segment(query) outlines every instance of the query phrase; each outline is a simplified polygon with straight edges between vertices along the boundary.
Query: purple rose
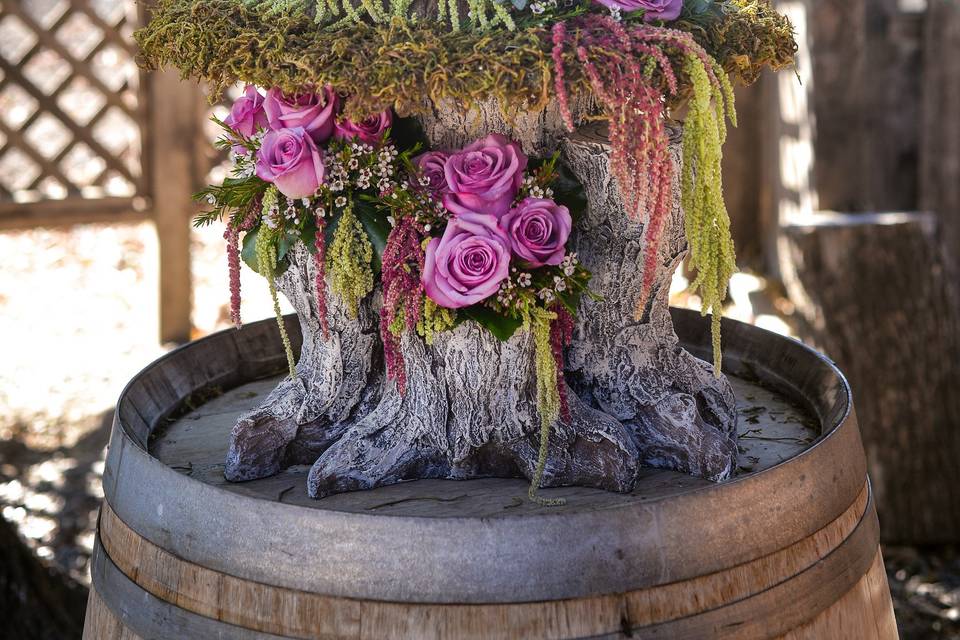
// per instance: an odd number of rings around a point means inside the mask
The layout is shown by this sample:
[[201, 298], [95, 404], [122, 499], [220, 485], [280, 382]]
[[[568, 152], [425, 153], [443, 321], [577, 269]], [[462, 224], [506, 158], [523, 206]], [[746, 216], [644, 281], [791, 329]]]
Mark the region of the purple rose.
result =
[[607, 7], [613, 9], [619, 9], [625, 12], [645, 10], [644, 21], [672, 21], [677, 19], [682, 11], [683, 0], [594, 0]]
[[445, 164], [450, 154], [439, 151], [431, 151], [419, 155], [411, 160], [418, 173], [417, 178], [421, 182], [417, 185], [426, 188], [429, 192], [442, 195], [449, 192], [445, 175]]
[[498, 227], [496, 217], [474, 213], [465, 213], [450, 220], [441, 238], [433, 238], [427, 246], [423, 276], [423, 282], [426, 294], [441, 307], [450, 308], [468, 307], [496, 294], [501, 282], [509, 276], [510, 251], [509, 241]]
[[281, 193], [290, 198], [295, 199], [313, 196], [319, 186], [323, 183], [325, 172], [321, 152], [311, 137], [303, 127], [288, 129], [281, 129], [268, 132], [264, 138], [257, 157], [256, 170], [257, 177], [274, 184]]
[[351, 140], [355, 138], [363, 143], [375, 144], [380, 142], [384, 134], [392, 125], [392, 114], [389, 109], [358, 122], [354, 122], [347, 118], [343, 119], [335, 124], [334, 137], [339, 140]]
[[523, 181], [523, 175], [528, 160], [518, 144], [499, 134], [490, 134], [449, 157], [445, 164], [445, 177], [450, 192], [443, 197], [444, 206], [453, 213], [476, 212], [500, 217], [508, 211]]
[[509, 237], [514, 255], [534, 267], [560, 264], [565, 254], [565, 245], [570, 234], [572, 226], [572, 219], [568, 209], [550, 199], [527, 197], [499, 220], [500, 227]]
[[[236, 100], [232, 106], [229, 115], [224, 119], [224, 123], [240, 136], [244, 138], [252, 138], [257, 130], [268, 126], [268, 120], [264, 108], [264, 96], [252, 85], [246, 85], [243, 95]], [[234, 145], [233, 151], [240, 155], [246, 155], [248, 149], [241, 145]]]
[[338, 97], [329, 85], [324, 88], [323, 94], [303, 93], [288, 95], [276, 88], [268, 90], [264, 103], [264, 107], [271, 128], [276, 130], [301, 127], [306, 130], [317, 144], [321, 144], [330, 138], [333, 133]]

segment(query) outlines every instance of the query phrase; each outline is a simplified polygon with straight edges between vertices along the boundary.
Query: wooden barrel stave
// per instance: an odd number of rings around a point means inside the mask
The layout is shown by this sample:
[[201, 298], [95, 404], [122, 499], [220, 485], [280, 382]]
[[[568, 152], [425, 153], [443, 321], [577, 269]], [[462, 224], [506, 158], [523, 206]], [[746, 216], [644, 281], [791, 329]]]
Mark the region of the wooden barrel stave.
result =
[[858, 498], [842, 516], [811, 537], [771, 555], [728, 570], [682, 582], [619, 595], [553, 602], [479, 605], [448, 605], [366, 602], [282, 589], [242, 580], [182, 561], [135, 534], [105, 504], [101, 515], [93, 587], [108, 594], [112, 607], [132, 602], [138, 611], [121, 610], [119, 614], [142, 637], [151, 638], [165, 628], [176, 637], [211, 637], [200, 634], [223, 633], [223, 637], [288, 638], [465, 638], [488, 639], [524, 637], [566, 638], [625, 637], [624, 628], [635, 638], [739, 638], [816, 637], [803, 634], [858, 625], [857, 638], [888, 638], [892, 615], [878, 548], [879, 531], [869, 486], [865, 486]]
[[[232, 637], [344, 638], [506, 638], [525, 637], [574, 638], [623, 637], [627, 630], [636, 638], [799, 638], [848, 625], [875, 626], [850, 637], [896, 638], [882, 564], [877, 575], [878, 536], [858, 432], [845, 380], [830, 364], [801, 345], [737, 323], [727, 323], [726, 330], [728, 370], [751, 372], [804, 404], [822, 425], [822, 437], [799, 456], [728, 483], [678, 493], [675, 497], [634, 504], [609, 504], [602, 510], [566, 513], [554, 530], [523, 528], [539, 518], [463, 518], [450, 529], [449, 518], [389, 518], [280, 504], [213, 487], [176, 472], [147, 453], [151, 436], [186, 404], [195, 404], [212, 388], [228, 389], [282, 367], [283, 355], [275, 330], [266, 323], [215, 336], [173, 352], [135, 379], [121, 397], [105, 475], [105, 495], [96, 554], [103, 571], [95, 575], [87, 627], [109, 627], [115, 620], [142, 637], [218, 637], [193, 634], [182, 620], [193, 621], [203, 633]], [[673, 318], [682, 342], [694, 353], [709, 341], [703, 324], [680, 311]], [[184, 635], [164, 636], [154, 627], [137, 626], [129, 603], [151, 602], [154, 609], [141, 617], [154, 623], [169, 615]], [[500, 546], [473, 548], [477, 531], [504, 542], [542, 536], [505, 559]], [[592, 531], [593, 555], [559, 536], [564, 531]], [[364, 554], [388, 559], [376, 584], [376, 567], [359, 567]], [[455, 546], [437, 549], [438, 534], [467, 541], [461, 558]], [[422, 566], [431, 551], [457, 559], [460, 564]], [[602, 564], [618, 535], [622, 564]], [[394, 540], [369, 535], [377, 521], [386, 521]], [[485, 580], [502, 573], [485, 585], [459, 585], [450, 579]], [[419, 571], [424, 582], [396, 580]], [[549, 562], [570, 567], [549, 576]], [[610, 522], [630, 521], [610, 535]], [[486, 556], [490, 566], [475, 567]]]

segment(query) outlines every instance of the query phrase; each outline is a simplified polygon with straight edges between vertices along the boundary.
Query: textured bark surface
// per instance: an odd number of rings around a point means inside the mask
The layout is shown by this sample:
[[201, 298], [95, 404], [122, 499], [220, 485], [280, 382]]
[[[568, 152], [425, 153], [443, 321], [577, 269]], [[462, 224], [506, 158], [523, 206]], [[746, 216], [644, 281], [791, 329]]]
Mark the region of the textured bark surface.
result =
[[259, 407], [241, 417], [234, 429], [226, 462], [225, 475], [231, 481], [249, 480], [269, 476], [292, 464], [310, 464], [352, 424], [366, 414], [379, 397], [383, 377], [382, 350], [378, 332], [377, 296], [372, 296], [362, 302], [355, 318], [337, 296], [327, 296], [329, 336], [324, 337], [319, 320], [314, 292], [315, 268], [313, 257], [302, 243], [298, 243], [289, 251], [290, 265], [276, 280], [277, 287], [295, 308], [302, 329], [303, 341], [295, 379], [286, 378]]
[[671, 151], [674, 161], [673, 206], [661, 240], [654, 284], [647, 307], [636, 319], [643, 278], [643, 253], [647, 243], [646, 220], [634, 221], [625, 216], [620, 193], [610, 172], [610, 146], [600, 125], [583, 126], [564, 144], [565, 158], [586, 189], [588, 213], [579, 221], [573, 247], [593, 275], [590, 286], [602, 300], [583, 299], [572, 344], [567, 353], [567, 374], [578, 394], [590, 404], [621, 421], [634, 435], [642, 464], [681, 471], [715, 480], [728, 479], [736, 464], [736, 403], [726, 378], [715, 378], [712, 367], [679, 347], [669, 313], [669, 289], [672, 276], [686, 254], [683, 212], [680, 205], [681, 130], [671, 130]]
[[948, 289], [936, 217], [925, 214], [821, 214], [809, 222], [784, 228], [789, 258], [794, 262], [796, 275], [786, 285], [805, 324], [806, 335], [848, 375], [853, 391], [871, 478], [874, 487], [884, 540], [890, 543], [930, 544], [956, 542], [960, 537], [960, 513], [956, 508], [956, 488], [960, 482], [956, 461], [960, 455], [960, 431], [956, 427], [960, 398], [955, 389], [960, 369], [960, 320]]
[[[308, 495], [315, 497], [420, 478], [534, 477], [540, 436], [532, 334], [523, 328], [505, 343], [470, 321], [438, 336], [431, 345], [410, 334], [401, 341], [408, 381], [404, 395], [382, 375], [382, 349], [375, 335], [377, 298], [367, 301], [358, 319], [350, 319], [336, 300], [330, 299], [332, 336], [327, 342], [321, 334], [312, 297], [312, 262], [304, 247], [297, 247], [278, 285], [297, 310], [305, 337], [297, 380], [285, 380], [261, 407], [243, 417], [234, 430], [228, 461], [228, 480], [250, 479], [273, 474], [285, 465], [316, 460], [308, 477]], [[609, 145], [596, 128], [586, 128], [562, 147], [569, 163], [585, 185], [591, 204], [575, 243], [582, 260], [594, 273], [594, 285], [605, 301], [584, 306], [570, 358], [577, 393], [570, 392], [571, 421], [557, 423], [551, 431], [543, 486], [584, 485], [624, 492], [632, 489], [640, 463], [683, 471], [716, 480], [729, 477], [736, 459], [736, 418], [733, 395], [725, 380], [715, 378], [710, 367], [679, 348], [666, 305], [670, 279], [685, 250], [678, 194], [662, 248], [655, 294], [642, 320], [633, 319], [642, 275], [643, 221], [627, 221], [609, 167]], [[433, 148], [456, 148], [494, 131], [518, 140], [529, 155], [544, 156], [558, 149], [564, 140], [563, 125], [555, 104], [543, 112], [504, 115], [494, 102], [484, 103], [468, 115], [443, 106], [421, 120]], [[679, 138], [672, 147], [679, 176]], [[581, 114], [589, 105], [578, 103], [573, 110]]]

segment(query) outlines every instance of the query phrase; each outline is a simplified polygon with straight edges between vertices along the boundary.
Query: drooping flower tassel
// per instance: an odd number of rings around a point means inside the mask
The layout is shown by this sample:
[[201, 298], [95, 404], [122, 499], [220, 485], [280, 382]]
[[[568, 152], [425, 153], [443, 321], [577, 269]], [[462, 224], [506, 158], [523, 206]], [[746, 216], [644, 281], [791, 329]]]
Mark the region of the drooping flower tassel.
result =
[[422, 242], [426, 233], [422, 226], [411, 217], [407, 216], [400, 219], [389, 234], [382, 258], [381, 278], [383, 289], [384, 300], [380, 323], [380, 331], [384, 349], [388, 378], [396, 380], [399, 392], [404, 393], [406, 386], [406, 374], [401, 345], [402, 332], [416, 330], [421, 321], [422, 298], [424, 293], [421, 276], [424, 267], [425, 257]]
[[560, 418], [567, 423], [571, 422], [571, 416], [564, 374], [564, 361], [563, 348], [571, 344], [574, 324], [572, 315], [562, 305], [556, 304], [553, 309], [557, 317], [550, 325], [550, 345], [556, 371], [556, 385], [560, 411]]
[[348, 203], [342, 213], [330, 247], [328, 260], [331, 277], [331, 285], [333, 292], [341, 297], [350, 315], [356, 318], [359, 308], [360, 301], [374, 289], [374, 276], [371, 265], [373, 254], [373, 247], [362, 225], [354, 213], [352, 203]]
[[230, 319], [238, 330], [242, 327], [241, 314], [241, 300], [239, 230], [233, 223], [228, 223], [224, 236], [227, 241], [227, 253], [230, 295]]
[[326, 285], [326, 244], [325, 237], [326, 219], [318, 216], [316, 220], [317, 230], [314, 243], [315, 287], [316, 309], [324, 340], [329, 339], [329, 326]]
[[533, 336], [537, 399], [537, 407], [541, 422], [538, 461], [528, 493], [529, 499], [543, 506], [555, 506], [566, 504], [564, 499], [547, 499], [540, 497], [537, 493], [544, 477], [549, 448], [549, 438], [551, 427], [561, 415], [561, 400], [558, 393], [558, 371], [551, 343], [551, 323], [556, 317], [555, 313], [534, 308], [529, 319], [529, 326]]
[[266, 217], [271, 215], [270, 209], [274, 208], [276, 201], [275, 191], [270, 198], [270, 192], [264, 199], [263, 205], [265, 222], [260, 227], [256, 239], [255, 249], [257, 260], [258, 272], [267, 279], [275, 314], [288, 365], [289, 374], [292, 379], [297, 377], [294, 354], [280, 307], [275, 280], [275, 267], [277, 260], [277, 250], [275, 242], [275, 232], [266, 225]]
[[256, 197], [250, 204], [245, 217], [236, 222], [236, 219], [229, 221], [223, 237], [227, 240], [227, 253], [230, 295], [230, 312], [231, 320], [237, 329], [242, 328], [241, 311], [241, 294], [239, 234], [248, 232], [253, 228], [262, 211], [262, 197]]

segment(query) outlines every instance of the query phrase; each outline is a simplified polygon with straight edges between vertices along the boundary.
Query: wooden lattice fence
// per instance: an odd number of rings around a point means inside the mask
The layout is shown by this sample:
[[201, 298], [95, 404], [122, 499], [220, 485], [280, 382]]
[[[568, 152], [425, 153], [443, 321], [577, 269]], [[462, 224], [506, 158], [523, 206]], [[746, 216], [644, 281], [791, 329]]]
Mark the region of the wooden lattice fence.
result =
[[202, 123], [209, 110], [199, 88], [170, 73], [145, 74], [137, 68], [132, 34], [147, 11], [133, 0], [0, 0], [0, 230], [97, 222], [115, 222], [150, 219], [156, 223], [160, 247], [160, 332], [163, 341], [182, 341], [190, 338], [190, 306], [189, 220], [195, 208], [190, 198], [217, 159], [211, 156]]

